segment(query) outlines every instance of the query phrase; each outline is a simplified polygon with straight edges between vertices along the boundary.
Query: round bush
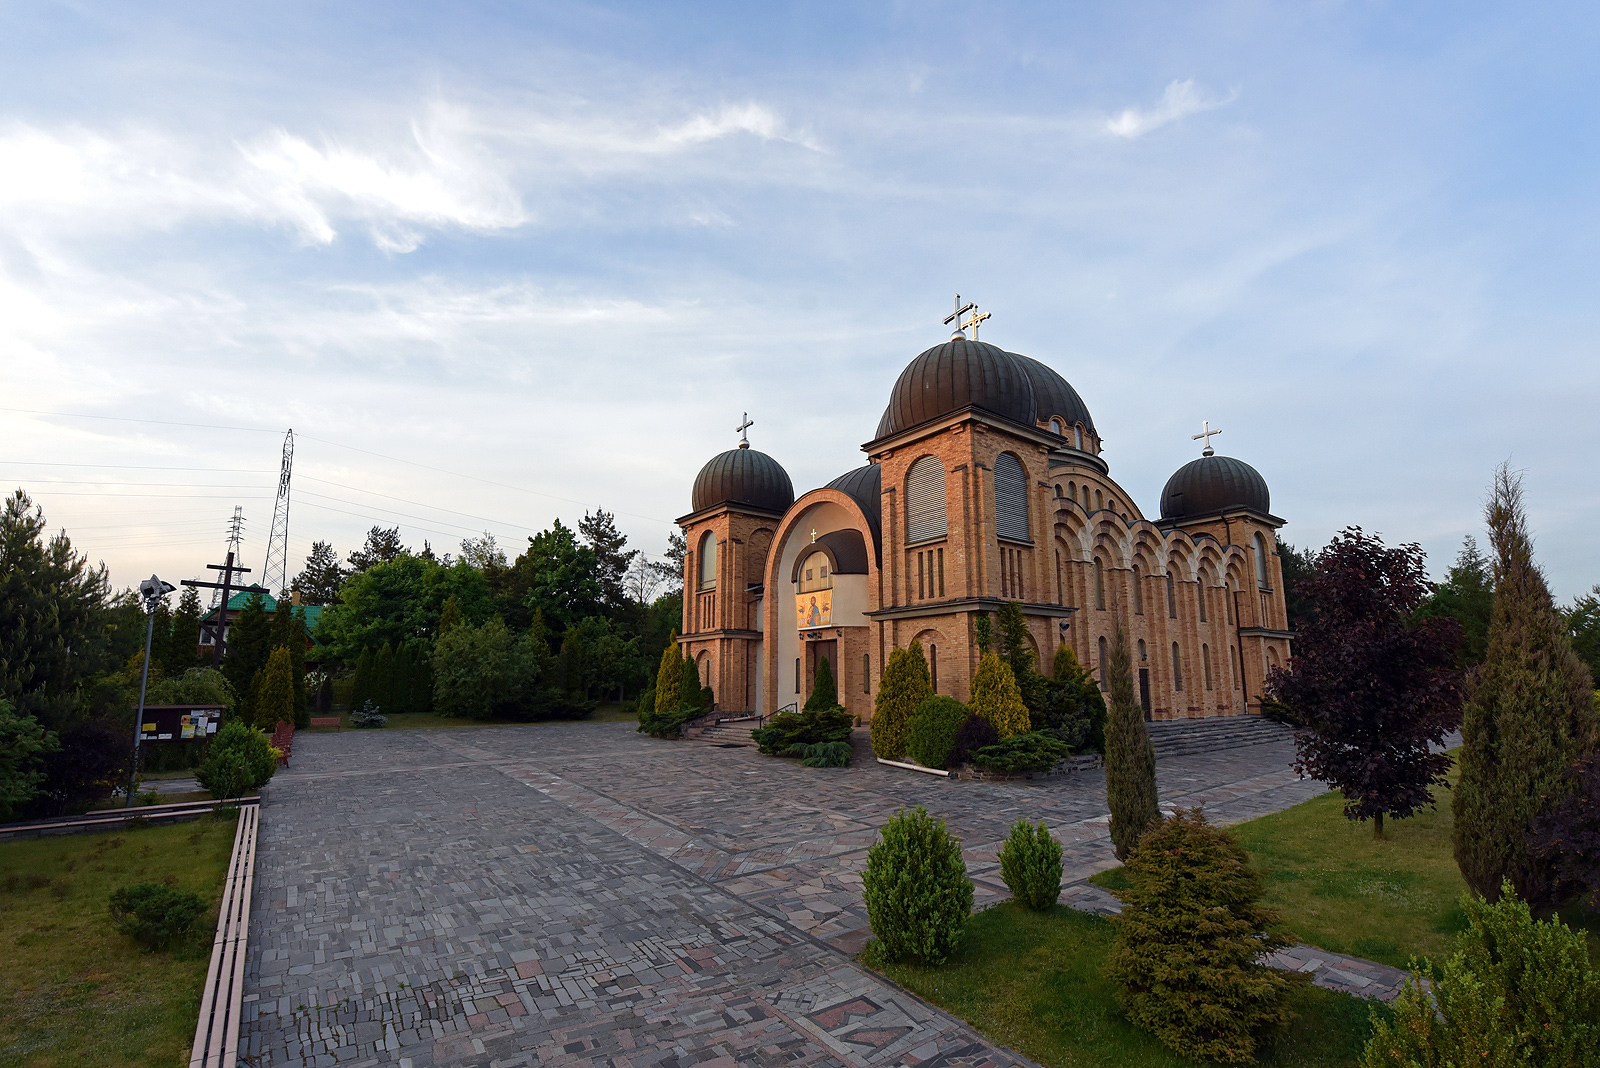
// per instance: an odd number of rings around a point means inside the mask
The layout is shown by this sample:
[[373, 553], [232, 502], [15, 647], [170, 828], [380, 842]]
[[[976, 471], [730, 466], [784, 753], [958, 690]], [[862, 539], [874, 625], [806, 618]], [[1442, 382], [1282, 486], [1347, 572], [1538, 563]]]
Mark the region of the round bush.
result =
[[967, 708], [960, 702], [951, 697], [936, 695], [924, 699], [912, 717], [906, 744], [906, 752], [914, 760], [925, 767], [941, 769], [947, 767], [947, 761], [958, 734], [969, 714]]
[[205, 901], [196, 893], [176, 890], [158, 883], [144, 883], [115, 890], [110, 896], [109, 907], [113, 920], [119, 929], [150, 949], [156, 949], [187, 932], [197, 918], [205, 912]]
[[958, 945], [973, 902], [973, 884], [967, 876], [958, 838], [950, 835], [943, 821], [930, 816], [920, 805], [910, 813], [903, 810], [885, 824], [879, 842], [870, 848], [863, 877], [863, 893], [872, 930], [880, 944], [880, 958], [889, 961], [906, 955], [933, 965], [945, 961]]
[[223, 726], [211, 744], [207, 758], [196, 774], [200, 784], [218, 798], [239, 797], [265, 784], [276, 771], [277, 758], [266, 736], [261, 730], [250, 727], [238, 720], [231, 720]]
[[1031, 909], [1041, 910], [1051, 908], [1059, 898], [1062, 874], [1062, 846], [1052, 838], [1043, 822], [1032, 829], [1025, 820], [1019, 820], [1012, 828], [999, 853], [1001, 876], [1014, 898]]

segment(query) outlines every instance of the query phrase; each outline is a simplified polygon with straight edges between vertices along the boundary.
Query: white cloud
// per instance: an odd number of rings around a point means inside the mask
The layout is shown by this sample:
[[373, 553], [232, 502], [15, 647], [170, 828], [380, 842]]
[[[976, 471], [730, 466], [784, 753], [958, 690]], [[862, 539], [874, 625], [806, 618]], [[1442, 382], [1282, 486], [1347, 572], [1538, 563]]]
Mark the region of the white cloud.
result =
[[1133, 139], [1192, 114], [1213, 109], [1231, 102], [1237, 95], [1236, 91], [1223, 98], [1210, 97], [1190, 79], [1168, 83], [1159, 103], [1151, 109], [1128, 108], [1116, 115], [1105, 120], [1105, 130], [1116, 137]]

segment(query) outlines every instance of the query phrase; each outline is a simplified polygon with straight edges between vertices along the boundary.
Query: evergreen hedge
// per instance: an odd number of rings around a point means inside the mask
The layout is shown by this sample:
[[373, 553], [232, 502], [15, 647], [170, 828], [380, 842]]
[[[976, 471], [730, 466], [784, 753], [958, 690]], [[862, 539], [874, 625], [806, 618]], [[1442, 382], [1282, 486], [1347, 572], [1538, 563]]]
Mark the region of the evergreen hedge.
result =
[[871, 729], [872, 747], [875, 755], [882, 759], [898, 760], [905, 755], [906, 740], [911, 720], [921, 704], [932, 692], [928, 666], [920, 643], [913, 641], [907, 649], [895, 649], [888, 659], [875, 701]]
[[972, 908], [973, 888], [962, 859], [960, 840], [949, 833], [943, 820], [932, 818], [921, 805], [913, 811], [900, 811], [885, 824], [879, 841], [869, 849], [863, 880], [863, 894], [873, 932], [879, 943], [875, 953], [881, 961], [907, 956], [930, 965], [944, 962], [956, 948]]
[[979, 766], [1006, 773], [1051, 769], [1071, 756], [1073, 749], [1050, 732], [1043, 731], [1021, 733], [980, 748], [971, 754], [971, 761]]
[[925, 767], [939, 769], [948, 768], [948, 760], [958, 733], [970, 714], [968, 709], [956, 699], [941, 695], [931, 695], [923, 701], [911, 719], [906, 742], [906, 753], [916, 762]]
[[[1592, 968], [1584, 936], [1556, 921], [1537, 922], [1507, 879], [1493, 905], [1474, 893], [1461, 899], [1469, 926], [1457, 936], [1456, 949], [1440, 971], [1428, 963], [1413, 966], [1413, 974], [1394, 1003], [1392, 1023], [1374, 1014], [1374, 1031], [1361, 1062], [1363, 1068], [1448, 1065], [1533, 1066], [1540, 1068], [1582, 1068], [1600, 1063], [1600, 977]], [[1423, 987], [1424, 974], [1431, 982], [1431, 990]]]
[[1017, 820], [999, 851], [1000, 870], [1003, 880], [1015, 899], [1033, 910], [1048, 909], [1055, 905], [1060, 895], [1062, 874], [1062, 846], [1053, 839], [1044, 823], [1031, 828], [1026, 820]]
[[972, 680], [968, 708], [975, 714], [988, 721], [995, 729], [1001, 740], [1029, 730], [1031, 725], [1028, 709], [1022, 699], [1015, 676], [1010, 665], [997, 654], [991, 652], [982, 658]]
[[1226, 1063], [1251, 1063], [1258, 1041], [1272, 1028], [1287, 1021], [1288, 976], [1261, 963], [1261, 958], [1283, 944], [1267, 931], [1278, 917], [1260, 904], [1261, 878], [1250, 866], [1248, 853], [1226, 832], [1207, 824], [1200, 809], [1181, 811], [1146, 834], [1124, 868], [1131, 887], [1116, 892], [1124, 907], [1112, 920], [1117, 935], [1104, 972], [1118, 986], [1118, 999], [1131, 1020], [1181, 1055]]

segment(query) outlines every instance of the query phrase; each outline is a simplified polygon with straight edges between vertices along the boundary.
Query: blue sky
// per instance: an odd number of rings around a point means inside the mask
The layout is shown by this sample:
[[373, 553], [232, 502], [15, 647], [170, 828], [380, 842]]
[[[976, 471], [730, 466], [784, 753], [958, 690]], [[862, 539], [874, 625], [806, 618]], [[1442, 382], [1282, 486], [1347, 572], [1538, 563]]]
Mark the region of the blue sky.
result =
[[953, 5], [371, 4], [218, 11], [216, 5], [0, 4], [0, 416], [0, 480], [25, 487], [122, 584], [152, 572], [184, 578], [218, 557], [233, 504], [246, 508], [246, 562], [260, 567], [283, 429], [298, 432], [291, 556], [319, 537], [349, 550], [376, 521], [443, 551], [485, 528], [512, 550], [532, 531], [604, 506], [640, 548], [659, 554], [701, 462], [733, 443], [741, 411], [755, 418], [751, 441], [783, 462], [802, 492], [858, 464], [899, 369], [947, 333], [939, 323], [956, 291], [993, 312], [983, 338], [1048, 362], [1074, 383], [1094, 414], [1114, 475], [1150, 514], [1168, 474], [1193, 456], [1202, 418], [1225, 429], [1215, 446], [1263, 471], [1291, 543], [1318, 546], [1348, 523], [1426, 546], [1437, 574], [1480, 523], [1481, 499], [1498, 461], [1523, 468], [1538, 551], [1562, 599], [1598, 582], [1596, 445], [1597, 21], [1587, 5], [1304, 3]]

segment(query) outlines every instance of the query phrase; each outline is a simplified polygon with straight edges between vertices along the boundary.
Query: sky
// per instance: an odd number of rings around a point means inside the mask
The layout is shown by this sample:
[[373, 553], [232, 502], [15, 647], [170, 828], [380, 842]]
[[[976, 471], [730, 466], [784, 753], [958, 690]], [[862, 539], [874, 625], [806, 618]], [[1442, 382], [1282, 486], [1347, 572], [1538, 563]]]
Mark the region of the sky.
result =
[[1319, 546], [1350, 524], [1425, 548], [1437, 576], [1481, 525], [1482, 502], [1497, 463], [1522, 470], [1536, 551], [1560, 600], [1600, 583], [1596, 249], [1600, 228], [1600, 15], [1582, 3], [661, 4], [542, 3], [174, 4], [0, 3], [0, 483], [25, 490], [120, 587], [155, 572], [173, 582], [220, 560], [235, 505], [245, 514], [244, 562], [260, 574], [286, 430], [295, 431], [289, 574], [317, 539], [348, 552], [378, 523], [442, 554], [486, 530], [513, 556], [531, 533], [604, 507], [636, 548], [660, 556], [701, 463], [734, 444], [745, 411], [752, 444], [782, 462], [800, 494], [858, 465], [900, 369], [944, 338], [954, 293], [992, 313], [982, 339], [1047, 362], [1074, 384], [1093, 414], [1113, 476], [1151, 516], [1167, 476], [1198, 453], [1202, 419], [1223, 430], [1214, 447], [1261, 470], [1292, 545]]

